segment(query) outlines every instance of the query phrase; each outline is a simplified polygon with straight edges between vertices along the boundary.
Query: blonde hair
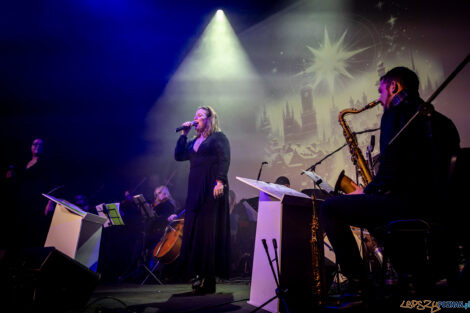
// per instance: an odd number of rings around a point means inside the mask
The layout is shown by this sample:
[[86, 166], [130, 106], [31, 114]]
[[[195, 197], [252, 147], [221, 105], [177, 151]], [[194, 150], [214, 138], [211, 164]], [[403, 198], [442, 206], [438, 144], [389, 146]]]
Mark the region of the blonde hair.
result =
[[[175, 204], [175, 202], [169, 191], [168, 187], [164, 185], [161, 185], [156, 188], [154, 193], [155, 199], [155, 204], [157, 205], [162, 202], [166, 201], [170, 201], [174, 206]], [[164, 195], [164, 200], [160, 201], [158, 196], [157, 193], [161, 190]]]
[[205, 128], [202, 132], [197, 134], [197, 138], [198, 137], [202, 134], [206, 138], [210, 135], [216, 132], [220, 131], [219, 125], [218, 116], [216, 112], [212, 107], [208, 106], [201, 106], [197, 109], [203, 109], [206, 113], [207, 117], [206, 120], [206, 124]]

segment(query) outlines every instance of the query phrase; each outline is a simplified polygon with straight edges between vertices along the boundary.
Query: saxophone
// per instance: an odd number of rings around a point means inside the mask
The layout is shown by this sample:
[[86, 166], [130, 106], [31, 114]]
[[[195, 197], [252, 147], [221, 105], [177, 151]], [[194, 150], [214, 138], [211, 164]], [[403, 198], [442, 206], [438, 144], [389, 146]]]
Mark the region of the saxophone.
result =
[[[343, 133], [350, 150], [352, 161], [358, 170], [361, 177], [363, 186], [367, 186], [372, 181], [373, 177], [370, 169], [358, 145], [356, 135], [351, 130], [344, 118], [346, 114], [357, 114], [374, 107], [381, 102], [379, 101], [372, 101], [360, 109], [346, 109], [341, 111], [338, 118], [340, 124], [343, 129]], [[369, 237], [370, 242], [369, 245], [365, 245], [366, 239], [361, 238], [361, 240], [363, 259], [368, 261], [370, 267], [372, 263], [378, 261], [378, 264], [382, 264], [383, 257], [377, 247], [377, 243], [374, 237]], [[347, 194], [355, 190], [358, 186], [357, 184], [344, 174], [344, 169], [340, 174], [336, 183], [335, 192], [340, 189]], [[375, 254], [371, 255], [371, 250], [372, 248]]]
[[[342, 110], [339, 114], [338, 120], [343, 129], [343, 133], [350, 150], [351, 156], [351, 160], [358, 170], [362, 180], [363, 185], [365, 186], [371, 182], [373, 177], [366, 161], [359, 147], [356, 136], [351, 130], [344, 117], [348, 114], [357, 114], [374, 107], [381, 102], [379, 101], [372, 101], [360, 109], [351, 108]], [[344, 174], [344, 169], [339, 176], [334, 191], [341, 190], [346, 193], [349, 193], [355, 190], [359, 186], [354, 181], [345, 175]]]
[[[315, 206], [315, 197], [312, 195], [312, 206], [313, 210], [312, 214], [311, 233], [310, 246], [311, 244], [312, 266], [312, 292], [314, 305], [318, 307], [324, 304], [326, 292], [324, 267], [323, 236], [318, 217], [318, 213]], [[381, 101], [373, 101], [361, 109], [346, 109], [341, 111], [339, 115], [339, 121], [343, 129], [344, 134], [352, 156], [353, 163], [359, 168], [363, 183], [366, 185], [372, 181], [372, 176], [370, 171], [359, 147], [356, 136], [351, 130], [343, 117], [348, 114], [356, 114], [376, 106]], [[354, 191], [358, 186], [350, 178], [344, 175], [344, 169], [338, 178], [335, 189], [339, 188], [346, 193]]]
[[312, 299], [315, 306], [319, 307], [324, 304], [326, 294], [324, 276], [324, 254], [322, 249], [323, 247], [323, 234], [321, 233], [319, 220], [317, 211], [315, 205], [315, 198], [312, 194], [312, 206], [313, 210], [311, 228], [311, 237], [310, 241], [312, 258]]

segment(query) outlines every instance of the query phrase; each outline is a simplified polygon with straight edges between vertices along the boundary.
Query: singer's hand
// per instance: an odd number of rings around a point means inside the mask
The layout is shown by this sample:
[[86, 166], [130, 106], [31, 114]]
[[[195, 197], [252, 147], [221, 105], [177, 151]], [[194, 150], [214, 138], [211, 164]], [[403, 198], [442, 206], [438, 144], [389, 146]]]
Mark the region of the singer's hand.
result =
[[184, 127], [181, 132], [182, 135], [187, 135], [191, 129], [192, 125], [193, 127], [193, 122], [189, 121], [185, 122], [180, 126]]
[[178, 216], [175, 214], [171, 214], [173, 215], [171, 215], [166, 219], [170, 222], [172, 221]]
[[213, 191], [214, 197], [214, 198], [218, 198], [222, 196], [223, 196], [224, 190], [224, 185], [221, 181], [217, 180]]

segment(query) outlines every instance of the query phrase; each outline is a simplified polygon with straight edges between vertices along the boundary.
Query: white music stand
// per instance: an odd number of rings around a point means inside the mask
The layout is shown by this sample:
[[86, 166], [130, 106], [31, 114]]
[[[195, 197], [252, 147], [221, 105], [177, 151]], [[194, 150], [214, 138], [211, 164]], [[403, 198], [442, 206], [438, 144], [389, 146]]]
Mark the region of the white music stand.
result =
[[[261, 239], [266, 239], [270, 256], [276, 255], [272, 244], [273, 237], [278, 242], [280, 271], [280, 283], [283, 288], [287, 288], [288, 292], [286, 297], [289, 309], [295, 311], [295, 307], [299, 307], [302, 302], [309, 301], [312, 280], [308, 274], [311, 270], [310, 227], [312, 220], [313, 207], [311, 197], [282, 185], [273, 184], [246, 178], [235, 177], [239, 180], [259, 190], [259, 201], [252, 274], [249, 304], [259, 307], [275, 296], [276, 285], [263, 244]], [[277, 298], [262, 308], [273, 313], [284, 310]]]
[[86, 266], [95, 272], [97, 269], [102, 229], [102, 225], [107, 221], [107, 219], [91, 213], [85, 212], [75, 205], [65, 200], [55, 198], [49, 195], [43, 194], [43, 196], [56, 203], [54, 213], [44, 247], [53, 247], [58, 250]]

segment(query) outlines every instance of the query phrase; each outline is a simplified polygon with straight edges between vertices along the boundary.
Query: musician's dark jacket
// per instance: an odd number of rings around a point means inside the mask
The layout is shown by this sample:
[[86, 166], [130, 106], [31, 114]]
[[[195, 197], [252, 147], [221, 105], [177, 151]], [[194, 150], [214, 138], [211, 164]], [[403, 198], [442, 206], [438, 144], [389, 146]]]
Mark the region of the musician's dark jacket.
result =
[[[215, 132], [205, 139], [199, 147], [196, 153], [193, 148], [195, 138], [188, 141], [187, 137], [183, 135], [178, 139], [175, 151], [175, 160], [180, 161], [190, 160], [190, 168], [187, 197], [185, 205], [185, 216], [182, 249], [180, 259], [187, 266], [188, 274], [204, 277], [215, 277], [228, 278], [230, 266], [230, 228], [227, 173], [230, 165], [230, 146], [227, 137], [221, 132]], [[222, 181], [225, 185], [223, 197], [215, 199], [212, 193], [217, 180]]]
[[384, 111], [381, 121], [380, 148], [380, 165], [377, 174], [371, 183], [365, 189], [365, 194], [388, 194], [399, 197], [405, 201], [413, 203], [414, 206], [418, 205], [420, 211], [425, 210], [423, 203], [438, 203], [437, 198], [443, 199], [445, 194], [448, 180], [448, 174], [451, 155], [456, 154], [459, 148], [460, 137], [457, 130], [452, 121], [429, 106], [427, 111], [430, 115], [419, 113], [415, 119], [389, 144], [393, 137], [398, 133], [417, 111], [423, 108], [424, 102], [417, 94], [412, 94], [405, 90], [394, 97], [389, 109]]

